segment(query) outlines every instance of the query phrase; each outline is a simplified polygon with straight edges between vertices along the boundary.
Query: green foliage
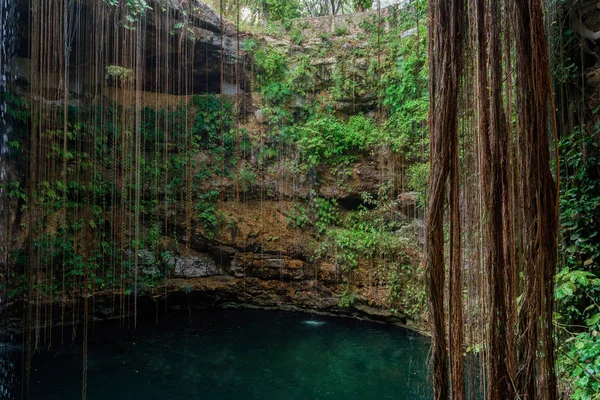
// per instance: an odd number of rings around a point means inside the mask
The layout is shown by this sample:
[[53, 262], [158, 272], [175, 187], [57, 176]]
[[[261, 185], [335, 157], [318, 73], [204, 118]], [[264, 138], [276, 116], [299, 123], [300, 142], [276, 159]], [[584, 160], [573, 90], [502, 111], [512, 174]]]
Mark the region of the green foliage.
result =
[[[600, 310], [594, 302], [600, 291], [600, 279], [595, 276], [592, 272], [579, 269], [572, 270], [568, 267], [564, 267], [556, 276], [555, 296], [558, 308], [565, 316], [560, 318], [569, 323], [580, 323], [589, 321], [594, 319]], [[591, 300], [592, 304], [589, 304]], [[584, 306], [586, 304], [590, 305]]]
[[426, 162], [427, 163], [416, 163], [410, 166], [407, 171], [407, 174], [409, 178], [409, 182], [408, 185], [410, 189], [416, 191], [418, 194], [418, 198], [420, 206], [423, 207], [425, 206], [426, 198], [426, 193], [429, 175], [430, 163]]
[[295, 61], [292, 67], [287, 71], [286, 78], [287, 85], [293, 89], [290, 91], [297, 95], [305, 96], [315, 85], [315, 69], [311, 62], [310, 55], [301, 55], [296, 57]]
[[240, 187], [241, 187], [242, 191], [249, 191], [250, 187], [256, 183], [257, 178], [256, 173], [252, 167], [249, 163], [244, 162], [239, 168], [236, 172], [233, 177], [234, 182]]
[[348, 285], [342, 293], [339, 301], [338, 306], [344, 308], [349, 308], [353, 305], [356, 300], [356, 296], [351, 290]]
[[[389, 302], [393, 305], [397, 304], [401, 306], [403, 312], [416, 321], [425, 308], [426, 298], [425, 286], [423, 285], [424, 279], [422, 270], [418, 270], [418, 267], [409, 264], [399, 265], [395, 262], [387, 265], [385, 277], [386, 287], [389, 292]], [[393, 306], [392, 310], [397, 310]]]
[[16, 122], [23, 124], [27, 124], [31, 118], [31, 114], [29, 104], [25, 98], [15, 96], [12, 92], [6, 91], [1, 94], [3, 100], [6, 104], [7, 108], [6, 110], [8, 117], [12, 118]]
[[[315, 90], [318, 69], [314, 62], [315, 56], [324, 57], [330, 45], [327, 41], [318, 48], [301, 54], [289, 53], [278, 46], [272, 46], [251, 38], [244, 43], [244, 50], [254, 56], [256, 86], [263, 99], [261, 110], [270, 130], [269, 134], [285, 145], [282, 149], [287, 152], [297, 149], [302, 156], [301, 169], [313, 168], [323, 164], [349, 163], [359, 153], [384, 146], [396, 152], [402, 152], [405, 159], [411, 162], [424, 160], [427, 147], [427, 117], [429, 106], [427, 70], [427, 34], [400, 35], [403, 31], [414, 27], [415, 18], [421, 23], [420, 32], [426, 32], [426, 7], [421, 4], [414, 9], [410, 7], [390, 13], [387, 23], [399, 27], [385, 31], [374, 16], [361, 24], [367, 34], [368, 48], [358, 47], [336, 55], [337, 60], [332, 76], [334, 85], [330, 93], [335, 100], [346, 102], [351, 98], [379, 98], [385, 108], [379, 122], [357, 114], [346, 122], [318, 102], [306, 102], [306, 96]], [[300, 42], [300, 25], [296, 24], [290, 32], [292, 41]], [[268, 148], [261, 148], [261, 159], [271, 159], [272, 150]], [[336, 34], [344, 34], [341, 27]]]
[[25, 191], [21, 186], [20, 182], [16, 181], [11, 181], [9, 184], [8, 190], [8, 194], [9, 198], [19, 200], [25, 203], [29, 202], [28, 201], [28, 197]]
[[342, 56], [337, 62], [332, 75], [334, 85], [331, 91], [333, 98], [337, 101], [348, 101], [348, 99], [373, 98], [377, 95], [378, 84], [377, 58], [374, 57], [369, 60], [363, 60], [359, 62], [356, 58], [365, 56], [360, 48], [353, 53]]
[[152, 9], [149, 0], [103, 0], [106, 5], [112, 8], [116, 8], [120, 6], [124, 8], [124, 14], [122, 22], [123, 26], [127, 29], [132, 30], [136, 30], [136, 25], [142, 17], [146, 12]]
[[353, 116], [345, 123], [330, 115], [316, 116], [308, 120], [306, 124], [298, 128], [298, 145], [308, 166], [313, 167], [317, 166], [321, 163], [340, 163], [352, 161], [355, 154], [364, 151], [377, 142], [377, 127], [372, 121], [365, 117], [360, 115]]
[[405, 256], [405, 250], [408, 237], [397, 232], [405, 225], [395, 219], [389, 219], [389, 212], [398, 205], [387, 197], [385, 190], [380, 190], [378, 202], [367, 193], [363, 194], [363, 203], [375, 207], [374, 209], [369, 209], [364, 206], [355, 211], [347, 213], [343, 218], [332, 206], [332, 201], [321, 199], [322, 202], [329, 205], [321, 208], [328, 212], [316, 210], [316, 215], [324, 214], [330, 216], [314, 223], [318, 232], [323, 235], [322, 244], [316, 256], [332, 255], [336, 264], [344, 271], [351, 271], [357, 268], [361, 260], [369, 260], [376, 256], [388, 260], [399, 260], [406, 259], [408, 265], [413, 261]]
[[[578, 283], [582, 284], [592, 276], [600, 276], [600, 238], [598, 234], [600, 227], [600, 178], [598, 174], [600, 166], [600, 144], [597, 139], [598, 129], [597, 125], [594, 135], [589, 135], [585, 129], [576, 129], [573, 134], [562, 138], [560, 142], [561, 166], [563, 170], [562, 188], [560, 196], [560, 204], [562, 232], [563, 239], [560, 248], [564, 264], [571, 279], [576, 275]], [[596, 301], [600, 300], [600, 284], [585, 288], [585, 293], [579, 292], [570, 296], [559, 296], [559, 300], [563, 301], [563, 309], [567, 310], [566, 316], [574, 323], [581, 324], [583, 320], [590, 317], [589, 312], [584, 311], [577, 315], [578, 310], [585, 310]], [[568, 285], [563, 287], [564, 291], [570, 289]]]
[[572, 351], [571, 354], [578, 361], [579, 365], [573, 370], [572, 377], [576, 379], [576, 389], [572, 397], [575, 400], [596, 400], [600, 399], [600, 382], [592, 378], [600, 376], [600, 341], [597, 334], [593, 335], [583, 333], [578, 336], [574, 346], [576, 351]]
[[[23, 189], [23, 181], [16, 180], [7, 184], [7, 197], [18, 201], [24, 212], [34, 201], [37, 215], [31, 230], [40, 233], [35, 239], [35, 246], [44, 261], [58, 268], [64, 267], [66, 276], [85, 276], [98, 288], [116, 288], [124, 281], [127, 286], [134, 275], [134, 258], [131, 250], [136, 246], [158, 252], [160, 238], [165, 234], [160, 209], [171, 213], [185, 213], [186, 176], [190, 170], [195, 174], [191, 189], [191, 209], [209, 239], [213, 237], [222, 221], [217, 210], [219, 192], [204, 189], [217, 175], [234, 176], [244, 189], [255, 181], [252, 169], [244, 162], [238, 164], [233, 152], [238, 143], [241, 151], [249, 146], [247, 131], [233, 129], [233, 112], [230, 102], [208, 95], [192, 97], [190, 102], [168, 110], [143, 109], [141, 133], [143, 156], [140, 162], [140, 183], [143, 195], [139, 210], [145, 223], [140, 229], [141, 241], [136, 244], [129, 229], [135, 210], [132, 194], [136, 188], [135, 159], [132, 153], [133, 133], [119, 118], [132, 110], [117, 104], [67, 108], [67, 132], [63, 131], [64, 110], [59, 106], [45, 117], [45, 129], [39, 134], [49, 146], [43, 149], [46, 164], [60, 166], [65, 162], [66, 178], [60, 174], [44, 175], [34, 186], [32, 193]], [[29, 108], [26, 101], [15, 97], [5, 93], [16, 143], [13, 151], [20, 151], [19, 141], [28, 142]], [[167, 272], [167, 266], [142, 252], [139, 261], [142, 272], [138, 277], [138, 291], [152, 292]], [[28, 253], [13, 258], [16, 271], [21, 270], [28, 261]], [[43, 287], [44, 292], [80, 289], [69, 285], [74, 281], [67, 279], [67, 287]], [[114, 68], [107, 71], [113, 78], [123, 71]], [[16, 170], [12, 172], [16, 178], [23, 175]], [[133, 287], [125, 287], [128, 293], [133, 293]], [[66, 138], [66, 151], [61, 145]], [[208, 155], [198, 157], [200, 151]], [[16, 166], [28, 164], [26, 160]], [[83, 234], [87, 235], [85, 241], [81, 240]], [[114, 232], [122, 232], [116, 238]], [[26, 158], [33, 155], [23, 153]]]
[[344, 36], [348, 34], [349, 32], [348, 28], [345, 26], [338, 26], [335, 28], [334, 35], [337, 36]]
[[[281, 48], [273, 48], [260, 44], [254, 39], [244, 41], [243, 47], [245, 51], [253, 54], [255, 69], [254, 77], [258, 87], [258, 91], [262, 95], [264, 102], [272, 107], [278, 108], [284, 106], [295, 95], [301, 96], [314, 87], [314, 76], [315, 70], [311, 63], [310, 55], [304, 54], [296, 55], [292, 63], [289, 56]], [[294, 30], [293, 41], [301, 42], [303, 39], [300, 31]], [[273, 114], [280, 114], [285, 110], [279, 109], [274, 109]]]
[[218, 99], [212, 94], [202, 95], [193, 95], [190, 103], [193, 108], [194, 122], [192, 129], [193, 139], [193, 143], [196, 148], [204, 150], [210, 150], [214, 154], [220, 153], [232, 149], [234, 144], [229, 133], [233, 124], [234, 120], [232, 112], [232, 103]]
[[259, 91], [267, 100], [276, 101], [283, 100], [289, 93], [289, 88], [282, 86], [288, 66], [288, 57], [281, 49], [270, 49], [259, 45], [255, 39], [247, 39], [243, 45], [243, 50], [253, 54], [255, 69], [255, 78], [257, 82]]
[[308, 224], [310, 220], [308, 216], [306, 208], [301, 204], [295, 203], [292, 209], [288, 210], [286, 213], [286, 222], [288, 226], [292, 228], [301, 229], [305, 228]]
[[353, 0], [353, 5], [355, 10], [359, 10], [363, 11], [371, 9], [371, 8], [373, 4], [373, 0]]
[[121, 81], [133, 81], [134, 77], [134, 70], [130, 69], [120, 66], [112, 65], [106, 67], [106, 74], [105, 79], [115, 78]]
[[348, 271], [355, 270], [359, 265], [359, 261], [373, 256], [376, 248], [378, 235], [371, 231], [359, 230], [343, 228], [333, 228], [326, 231], [326, 244], [333, 249], [332, 251], [335, 256], [335, 261], [342, 271]]
[[265, 0], [266, 9], [268, 13], [268, 17], [270, 21], [284, 21], [299, 17], [300, 15], [299, 7], [300, 5], [297, 0]]
[[[268, 30], [273, 25], [277, 25], [278, 22], [284, 25], [289, 26], [295, 18], [302, 17], [316, 17], [332, 15], [332, 6], [330, 0], [209, 0], [208, 3], [228, 20], [233, 21], [238, 17], [238, 13], [242, 12], [243, 23], [246, 25], [246, 29], [262, 27], [263, 30]], [[371, 9], [373, 4], [373, 0], [342, 0], [335, 2], [335, 11], [336, 15], [347, 15], [359, 11], [363, 11]]]
[[600, 226], [600, 146], [598, 139], [600, 132], [600, 126], [594, 126], [591, 132], [585, 127], [576, 127], [572, 133], [561, 138], [559, 145], [561, 160], [561, 172], [562, 184], [560, 196], [560, 220], [562, 227], [562, 239], [559, 246], [562, 267], [556, 278], [555, 296], [557, 303], [557, 312], [555, 316], [555, 323], [560, 329], [561, 337], [566, 338], [561, 348], [565, 348], [557, 363], [559, 371], [566, 381], [570, 382], [574, 390], [571, 398], [579, 400], [600, 400], [600, 383], [594, 378], [600, 376], [600, 342], [597, 337], [600, 326], [600, 238], [598, 234]]
[[[244, 49], [254, 57], [255, 84], [261, 96], [261, 119], [265, 132], [260, 137], [260, 145], [257, 154], [257, 164], [273, 171], [283, 168], [306, 174], [318, 186], [322, 171], [336, 169], [342, 185], [350, 164], [359, 156], [384, 151], [402, 153], [402, 158], [416, 165], [410, 169], [411, 189], [418, 192], [423, 205], [428, 172], [427, 153], [427, 115], [429, 108], [427, 65], [426, 9], [421, 1], [417, 17], [414, 10], [392, 12], [385, 23], [379, 24], [376, 18], [370, 18], [361, 26], [365, 31], [358, 40], [367, 40], [369, 46], [360, 46], [336, 52], [337, 39], [332, 37], [349, 33], [340, 25], [335, 32], [318, 33], [323, 43], [302, 53], [285, 51], [281, 47], [252, 39], [245, 42]], [[303, 229], [313, 234], [319, 244], [315, 249], [314, 259], [332, 263], [341, 272], [348, 289], [342, 296], [340, 306], [348, 307], [358, 295], [350, 290], [353, 277], [364, 265], [371, 265], [381, 285], [389, 294], [387, 300], [390, 308], [419, 319], [424, 308], [425, 298], [422, 269], [418, 268], [418, 251], [407, 244], [416, 242], [416, 233], [407, 225], [399, 222], [398, 205], [390, 198], [391, 192], [386, 185], [376, 197], [366, 193], [362, 201], [367, 206], [354, 211], [343, 211], [335, 201], [313, 195], [309, 202], [295, 204], [286, 214], [286, 222], [290, 228]], [[383, 106], [380, 113], [358, 114], [344, 118], [334, 110], [331, 100], [344, 104], [355, 98], [377, 99]], [[322, 98], [313, 96], [324, 72], [330, 74], [333, 86]], [[335, 56], [336, 62], [332, 72], [324, 71], [314, 59]], [[300, 25], [290, 24], [288, 35], [293, 43], [300, 43], [302, 38]], [[401, 33], [413, 27], [416, 19], [420, 21], [420, 34], [401, 37]], [[386, 31], [383, 25], [399, 26]]]
[[196, 202], [197, 218], [204, 230], [206, 237], [210, 239], [214, 237], [219, 222], [217, 212], [217, 203], [219, 196], [219, 192], [215, 190], [210, 190], [209, 192], [200, 194]]
[[[383, 88], [383, 104], [388, 108], [390, 115], [385, 124], [385, 131], [389, 133], [388, 141], [395, 150], [400, 151], [412, 158], [417, 158], [428, 149], [428, 132], [427, 122], [429, 107], [427, 49], [426, 34], [419, 35], [410, 35], [390, 44], [392, 55], [388, 58], [389, 62], [382, 75], [381, 84]], [[426, 32], [425, 26], [421, 26], [422, 32]]]
[[292, 42], [298, 45], [301, 45], [304, 40], [304, 37], [301, 30], [297, 29], [293, 29], [295, 30], [290, 31], [289, 35]]
[[[598, 336], [598, 325], [596, 320], [595, 329], [588, 332], [583, 332], [574, 337], [570, 344], [570, 349], [567, 354], [559, 359], [558, 366], [558, 373], [564, 376], [566, 380], [571, 381], [574, 390], [570, 399], [577, 400], [600, 400], [600, 382], [597, 380], [600, 375], [600, 340]], [[600, 319], [600, 314], [598, 314], [598, 319]]]
[[336, 199], [327, 199], [318, 197], [314, 199], [312, 209], [313, 209], [314, 221], [313, 221], [318, 233], [324, 233], [328, 228], [332, 226], [338, 221], [339, 217], [338, 207]]

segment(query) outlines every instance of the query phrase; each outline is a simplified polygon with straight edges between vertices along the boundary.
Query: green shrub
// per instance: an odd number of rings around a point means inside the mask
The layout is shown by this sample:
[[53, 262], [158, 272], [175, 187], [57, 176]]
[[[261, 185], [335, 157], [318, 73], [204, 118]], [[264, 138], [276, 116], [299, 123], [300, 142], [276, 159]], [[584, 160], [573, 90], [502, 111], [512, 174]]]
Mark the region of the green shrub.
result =
[[336, 28], [335, 26], [334, 35], [337, 36], [344, 36], [348, 34], [349, 32], [348, 27], [344, 26], [337, 26]]
[[559, 145], [559, 151], [561, 158], [561, 170], [560, 217], [562, 239], [559, 244], [561, 270], [556, 276], [555, 296], [557, 304], [557, 310], [554, 320], [559, 329], [559, 337], [563, 339], [559, 358], [557, 363], [559, 371], [566, 381], [572, 384], [573, 391], [572, 399], [581, 400], [600, 400], [600, 383], [592, 377], [600, 377], [600, 342], [597, 335], [600, 329], [600, 259], [600, 182], [598, 175], [600, 164], [600, 144], [597, 139], [600, 134], [600, 125], [595, 125], [592, 135], [585, 127], [576, 127], [572, 133], [561, 138]]
[[304, 38], [301, 30], [297, 29], [295, 29], [290, 32], [290, 39], [294, 44], [301, 45], [304, 40]]
[[214, 236], [218, 227], [217, 203], [220, 193], [215, 190], [211, 190], [206, 193], [200, 194], [199, 197], [195, 203], [195, 207], [197, 212], [197, 217], [199, 222], [203, 228], [208, 239], [212, 239]]
[[289, 227], [298, 229], [302, 229], [306, 227], [310, 221], [307, 212], [306, 208], [302, 205], [298, 203], [295, 203], [292, 209], [288, 210], [286, 213], [286, 222]]
[[298, 146], [307, 164], [312, 167], [316, 166], [323, 162], [335, 163], [352, 161], [353, 155], [366, 150], [377, 142], [377, 127], [371, 120], [361, 115], [352, 116], [347, 123], [329, 115], [315, 116], [302, 126], [298, 128]]
[[338, 306], [344, 308], [349, 308], [353, 305], [356, 300], [356, 295], [351, 291], [349, 287], [345, 287], [347, 288], [342, 292], [338, 305]]

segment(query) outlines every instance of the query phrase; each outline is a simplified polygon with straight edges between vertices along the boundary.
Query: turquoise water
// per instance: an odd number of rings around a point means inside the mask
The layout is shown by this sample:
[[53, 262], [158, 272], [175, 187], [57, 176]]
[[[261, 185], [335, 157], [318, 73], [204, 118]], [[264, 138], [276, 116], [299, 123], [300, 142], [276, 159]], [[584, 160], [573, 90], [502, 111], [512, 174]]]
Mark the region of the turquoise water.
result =
[[[406, 399], [415, 400], [432, 398], [427, 375], [426, 362], [429, 343], [427, 339], [401, 329], [358, 321], [282, 312], [247, 310], [208, 310], [195, 312], [191, 317], [186, 315], [170, 316], [156, 326], [155, 319], [139, 321], [136, 331], [120, 328], [117, 321], [96, 324], [89, 345], [88, 399], [203, 399], [254, 399], [258, 400], [301, 399]], [[81, 398], [81, 345], [75, 344], [37, 355], [33, 359], [31, 399], [59, 400]], [[20, 374], [19, 360], [21, 352], [13, 352], [13, 374]], [[15, 398], [20, 398], [14, 388]]]

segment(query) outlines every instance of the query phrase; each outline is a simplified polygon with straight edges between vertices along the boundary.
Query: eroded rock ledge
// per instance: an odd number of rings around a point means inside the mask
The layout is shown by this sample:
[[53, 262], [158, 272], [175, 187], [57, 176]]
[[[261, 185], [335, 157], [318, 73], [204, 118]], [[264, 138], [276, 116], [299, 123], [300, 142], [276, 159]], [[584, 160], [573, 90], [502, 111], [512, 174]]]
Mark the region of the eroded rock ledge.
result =
[[[311, 280], [288, 282], [273, 280], [265, 280], [253, 277], [237, 278], [225, 275], [189, 279], [178, 278], [171, 280], [164, 286], [155, 288], [154, 293], [141, 294], [138, 298], [138, 309], [141, 314], [153, 314], [177, 310], [193, 312], [199, 309], [214, 308], [247, 308], [281, 310], [342, 317], [389, 324], [405, 328], [429, 336], [427, 329], [401, 315], [379, 307], [372, 306], [359, 299], [350, 307], [341, 307], [335, 286], [324, 285], [321, 281]], [[97, 322], [105, 320], [123, 318], [126, 324], [131, 324], [133, 317], [133, 295], [123, 296], [112, 291], [99, 291], [88, 298], [90, 312], [88, 320]], [[83, 322], [83, 294], [74, 298], [57, 296], [51, 305], [47, 302], [40, 305], [45, 308], [52, 307], [52, 326], [80, 324]], [[0, 326], [0, 337], [7, 335], [17, 335], [23, 333], [23, 310], [27, 303], [20, 301], [12, 304], [5, 323]], [[49, 321], [39, 323], [38, 328], [48, 327]], [[61, 315], [67, 316], [63, 321]]]

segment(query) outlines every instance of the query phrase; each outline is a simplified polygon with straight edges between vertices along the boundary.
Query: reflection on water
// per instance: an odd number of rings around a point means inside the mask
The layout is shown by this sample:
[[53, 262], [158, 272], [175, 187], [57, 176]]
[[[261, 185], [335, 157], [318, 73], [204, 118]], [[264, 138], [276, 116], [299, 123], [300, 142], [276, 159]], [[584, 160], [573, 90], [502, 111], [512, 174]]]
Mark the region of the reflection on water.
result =
[[305, 320], [301, 322], [303, 324], [311, 326], [315, 326], [316, 327], [324, 325], [326, 323], [325, 321], [309, 320]]
[[[396, 328], [350, 320], [323, 317], [306, 319], [306, 315], [280, 312], [249, 310], [206, 310], [192, 315], [171, 316], [156, 327], [153, 319], [139, 322], [137, 331], [118, 328], [118, 322], [96, 324], [89, 346], [88, 399], [262, 399], [378, 399], [415, 400], [432, 398], [427, 378], [426, 361], [429, 343], [427, 339]], [[48, 400], [81, 398], [81, 344], [76, 343], [53, 351], [35, 355], [32, 364], [31, 398]], [[15, 368], [6, 368], [4, 375], [20, 376], [19, 357], [8, 358]]]

